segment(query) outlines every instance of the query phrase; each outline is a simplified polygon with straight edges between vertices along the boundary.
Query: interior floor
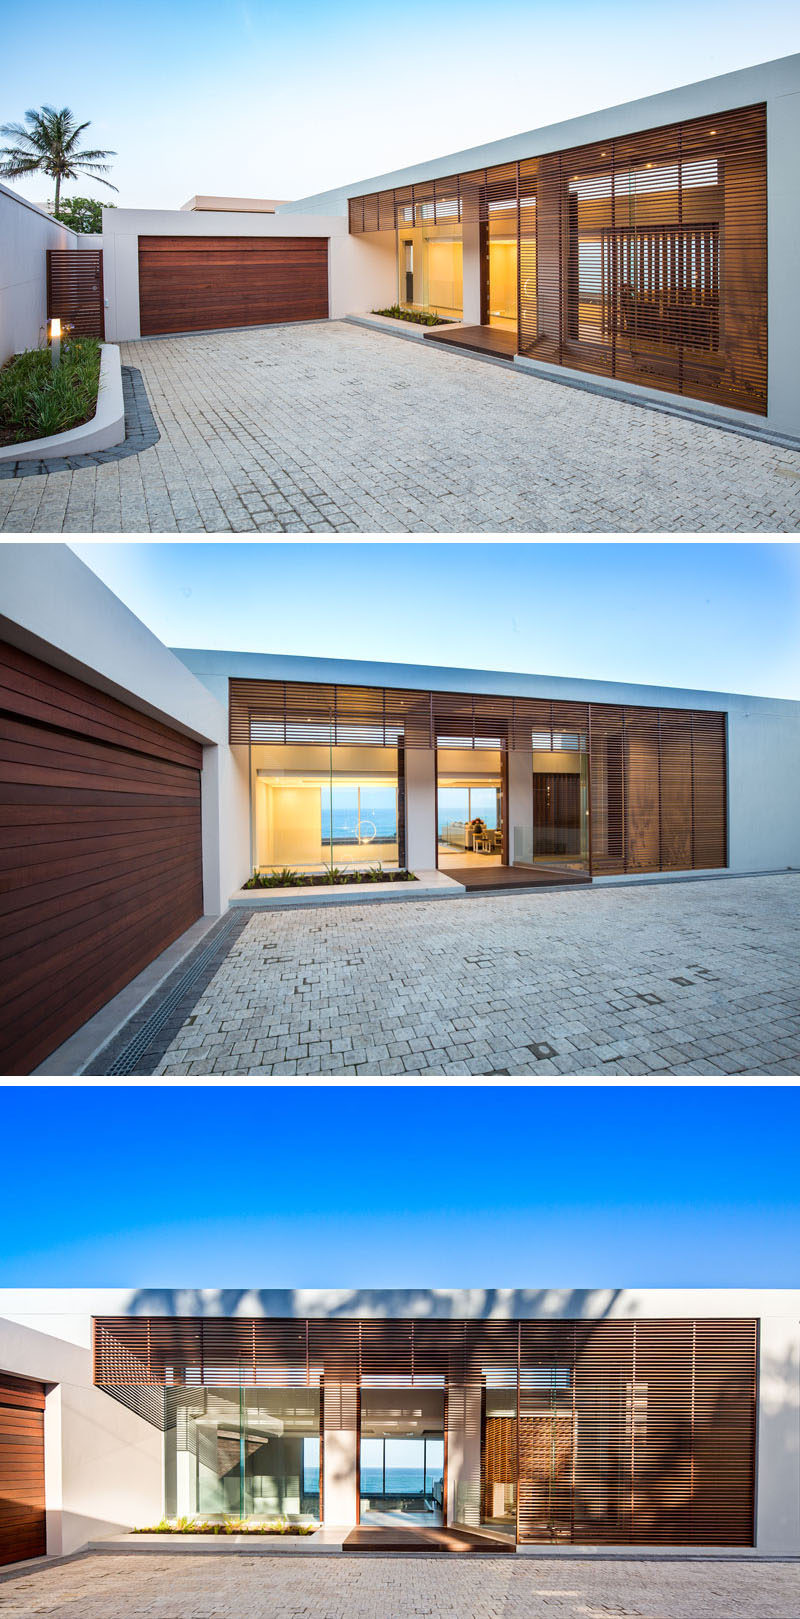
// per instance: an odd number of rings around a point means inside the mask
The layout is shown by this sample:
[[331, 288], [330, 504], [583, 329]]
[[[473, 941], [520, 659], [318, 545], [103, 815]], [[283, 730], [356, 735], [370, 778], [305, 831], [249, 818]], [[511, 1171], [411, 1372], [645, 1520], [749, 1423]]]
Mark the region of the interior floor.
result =
[[482, 869], [493, 866], [498, 866], [502, 863], [500, 854], [483, 854], [474, 850], [458, 849], [445, 845], [440, 845], [438, 851], [438, 861], [439, 869], [450, 871], [452, 867]]

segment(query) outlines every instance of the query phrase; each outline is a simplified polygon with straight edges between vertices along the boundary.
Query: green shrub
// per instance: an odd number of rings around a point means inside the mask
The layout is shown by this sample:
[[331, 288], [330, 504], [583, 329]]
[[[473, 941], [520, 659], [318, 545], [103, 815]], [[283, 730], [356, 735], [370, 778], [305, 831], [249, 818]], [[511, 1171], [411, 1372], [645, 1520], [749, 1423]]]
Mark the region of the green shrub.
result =
[[63, 344], [60, 364], [53, 369], [49, 349], [30, 350], [12, 358], [0, 370], [0, 443], [14, 444], [49, 436], [65, 431], [90, 419], [96, 411], [101, 358], [99, 341], [88, 338], [76, 338]]

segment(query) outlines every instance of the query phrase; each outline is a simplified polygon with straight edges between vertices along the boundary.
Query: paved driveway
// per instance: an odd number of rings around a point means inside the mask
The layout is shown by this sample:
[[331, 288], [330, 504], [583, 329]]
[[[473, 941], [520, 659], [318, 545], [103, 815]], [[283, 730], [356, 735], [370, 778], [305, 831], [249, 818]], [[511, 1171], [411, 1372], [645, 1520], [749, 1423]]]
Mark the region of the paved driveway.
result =
[[502, 1619], [658, 1619], [799, 1619], [798, 1563], [668, 1563], [547, 1560], [526, 1557], [483, 1559], [374, 1558], [356, 1559], [291, 1557], [115, 1555], [104, 1553], [0, 1582], [0, 1613], [8, 1619], [63, 1619], [235, 1619]]
[[251, 917], [155, 1068], [158, 1074], [346, 1075], [629, 1074], [797, 1074], [800, 1069], [800, 874], [596, 889], [579, 888], [524, 894], [260, 913]]
[[478, 532], [795, 532], [800, 524], [800, 454], [523, 375], [509, 369], [338, 321], [123, 344], [123, 361], [141, 371], [161, 435], [160, 442], [136, 455], [77, 470], [0, 480], [0, 525], [8, 532]]

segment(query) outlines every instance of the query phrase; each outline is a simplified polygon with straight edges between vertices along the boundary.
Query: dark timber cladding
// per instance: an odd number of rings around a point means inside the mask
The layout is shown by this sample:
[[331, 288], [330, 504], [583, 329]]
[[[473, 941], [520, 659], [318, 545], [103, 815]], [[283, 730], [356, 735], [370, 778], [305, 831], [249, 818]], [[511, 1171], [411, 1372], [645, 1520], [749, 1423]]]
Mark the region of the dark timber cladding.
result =
[[44, 1454], [44, 1419], [45, 1385], [0, 1371], [0, 1565], [46, 1555], [46, 1537]]
[[[478, 1502], [496, 1482], [516, 1486], [518, 1540], [616, 1544], [753, 1545], [757, 1322], [725, 1319], [526, 1321], [101, 1317], [94, 1324], [94, 1382], [129, 1404], [132, 1391], [162, 1388], [165, 1404], [179, 1402], [182, 1389], [225, 1386], [321, 1388], [324, 1394], [323, 1427], [358, 1433], [360, 1388], [441, 1388], [445, 1390], [448, 1455], [464, 1457], [463, 1498]], [[486, 1392], [500, 1390], [507, 1416], [487, 1415]]]
[[328, 244], [326, 238], [214, 237], [176, 236], [139, 237], [139, 270], [141, 335], [321, 319], [328, 317]]
[[518, 270], [518, 353], [543, 361], [764, 414], [767, 408], [767, 254], [766, 109], [762, 104], [441, 179], [349, 199], [350, 231], [358, 233], [459, 220], [474, 223], [516, 238]]
[[727, 865], [727, 774], [725, 713], [701, 710], [636, 707], [518, 697], [288, 682], [230, 679], [230, 743], [262, 743], [378, 745], [395, 746], [402, 740], [405, 750], [459, 748], [588, 753], [590, 780], [590, 869], [594, 875], [721, 868]]
[[0, 641], [0, 1068], [13, 1074], [29, 1071], [202, 914], [200, 787], [201, 745], [124, 703]]

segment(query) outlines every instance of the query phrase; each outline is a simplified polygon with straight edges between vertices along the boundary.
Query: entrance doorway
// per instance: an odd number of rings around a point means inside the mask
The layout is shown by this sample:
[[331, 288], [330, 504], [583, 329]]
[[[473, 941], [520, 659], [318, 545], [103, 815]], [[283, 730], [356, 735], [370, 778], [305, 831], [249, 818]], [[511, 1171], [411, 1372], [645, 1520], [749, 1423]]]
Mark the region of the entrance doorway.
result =
[[444, 871], [483, 870], [502, 865], [506, 857], [506, 830], [504, 824], [504, 756], [499, 749], [461, 750], [440, 749], [437, 753], [437, 790], [436, 799], [437, 867]]
[[445, 1522], [444, 1395], [442, 1390], [362, 1389], [359, 1468], [360, 1524], [379, 1526], [440, 1528]]

